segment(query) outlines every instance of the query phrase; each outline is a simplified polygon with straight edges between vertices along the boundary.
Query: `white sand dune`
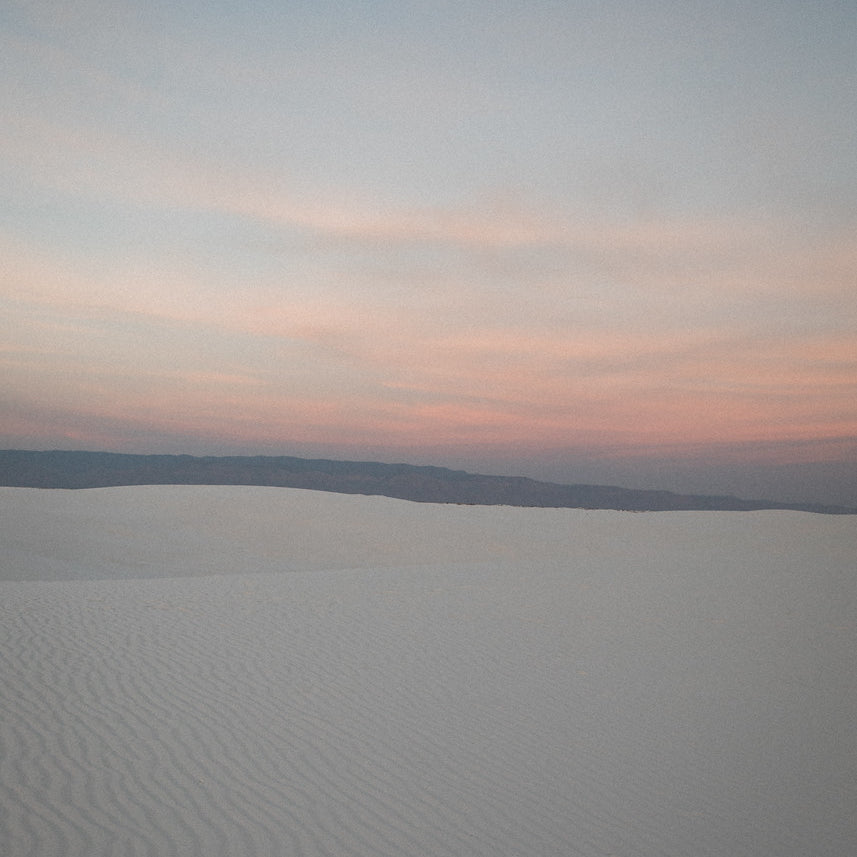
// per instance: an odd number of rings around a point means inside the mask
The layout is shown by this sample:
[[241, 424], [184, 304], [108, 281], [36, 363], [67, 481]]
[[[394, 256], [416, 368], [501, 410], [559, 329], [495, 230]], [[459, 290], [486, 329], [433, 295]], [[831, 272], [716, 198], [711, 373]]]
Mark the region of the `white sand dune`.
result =
[[379, 857], [598, 855], [701, 857], [844, 857], [857, 839], [857, 519], [786, 512], [653, 514], [435, 505], [284, 489], [174, 486], [61, 491], [0, 488], [0, 850], [5, 856], [352, 855]]

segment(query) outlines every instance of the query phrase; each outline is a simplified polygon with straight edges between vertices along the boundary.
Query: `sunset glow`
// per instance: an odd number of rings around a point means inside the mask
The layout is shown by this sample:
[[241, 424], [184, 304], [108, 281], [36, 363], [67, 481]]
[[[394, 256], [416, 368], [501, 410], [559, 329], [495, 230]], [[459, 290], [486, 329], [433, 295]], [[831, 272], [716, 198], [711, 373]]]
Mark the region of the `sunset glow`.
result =
[[[0, 11], [4, 126], [0, 134], [0, 446], [149, 452], [305, 454], [433, 463], [572, 481], [651, 480], [653, 487], [706, 489], [707, 484], [681, 483], [666, 461], [707, 469], [834, 462], [857, 477], [857, 111], [857, 5], [828, 2], [718, 6], [670, 3], [464, 4], [187, 4], [85, 3], [11, 2]], [[752, 494], [754, 485], [720, 479], [726, 487]]]

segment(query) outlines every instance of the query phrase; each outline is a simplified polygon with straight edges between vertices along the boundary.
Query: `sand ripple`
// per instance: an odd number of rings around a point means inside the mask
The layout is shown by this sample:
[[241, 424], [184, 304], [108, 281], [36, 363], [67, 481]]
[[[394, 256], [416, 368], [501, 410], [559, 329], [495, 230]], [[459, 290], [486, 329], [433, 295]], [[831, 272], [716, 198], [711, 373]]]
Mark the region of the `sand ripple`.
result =
[[[332, 568], [304, 573], [249, 573], [153, 579], [8, 580], [0, 582], [0, 841], [7, 857], [130, 855], [263, 855], [391, 857], [437, 855], [670, 855], [840, 857], [857, 839], [857, 761], [854, 756], [857, 685], [853, 676], [855, 578], [846, 558], [855, 524], [803, 516], [796, 536], [776, 513], [749, 518], [564, 514], [567, 534], [548, 551], [528, 550], [526, 535], [509, 536], [508, 510], [464, 510], [478, 540], [505, 547], [484, 563], [469, 555], [445, 562]], [[806, 546], [807, 520], [818, 520], [828, 542]], [[703, 560], [694, 547], [723, 540], [730, 548]], [[147, 552], [131, 544], [127, 561], [146, 561]], [[417, 520], [425, 507], [402, 504]]]

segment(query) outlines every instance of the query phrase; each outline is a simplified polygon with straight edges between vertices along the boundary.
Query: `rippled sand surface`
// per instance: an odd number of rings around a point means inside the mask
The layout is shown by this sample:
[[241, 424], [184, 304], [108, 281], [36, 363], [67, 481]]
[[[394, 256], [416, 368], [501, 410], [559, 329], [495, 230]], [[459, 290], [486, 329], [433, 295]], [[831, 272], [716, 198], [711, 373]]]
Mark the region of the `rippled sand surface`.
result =
[[784, 512], [647, 514], [431, 505], [285, 489], [173, 486], [64, 491], [0, 489], [0, 839], [7, 857], [127, 855], [359, 855], [365, 857], [596, 855], [842, 857], [857, 840], [857, 519]]

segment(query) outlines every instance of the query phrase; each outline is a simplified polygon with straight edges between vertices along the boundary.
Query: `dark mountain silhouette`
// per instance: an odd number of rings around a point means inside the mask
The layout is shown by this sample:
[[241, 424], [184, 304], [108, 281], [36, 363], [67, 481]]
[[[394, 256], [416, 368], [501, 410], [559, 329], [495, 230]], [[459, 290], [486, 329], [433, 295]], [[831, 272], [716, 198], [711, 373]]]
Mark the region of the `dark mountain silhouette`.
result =
[[738, 511], [780, 509], [832, 514], [857, 514], [857, 509], [817, 504], [786, 503], [762, 500], [744, 500], [729, 496], [685, 495], [659, 490], [638, 490], [611, 486], [547, 483], [523, 477], [480, 475], [441, 467], [268, 456], [195, 457], [188, 455], [141, 455], [100, 452], [0, 450], [0, 486], [77, 489], [111, 486], [185, 484], [274, 486], [384, 496], [420, 502], [625, 510], [632, 511], [703, 510]]

